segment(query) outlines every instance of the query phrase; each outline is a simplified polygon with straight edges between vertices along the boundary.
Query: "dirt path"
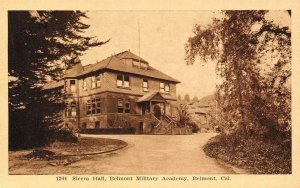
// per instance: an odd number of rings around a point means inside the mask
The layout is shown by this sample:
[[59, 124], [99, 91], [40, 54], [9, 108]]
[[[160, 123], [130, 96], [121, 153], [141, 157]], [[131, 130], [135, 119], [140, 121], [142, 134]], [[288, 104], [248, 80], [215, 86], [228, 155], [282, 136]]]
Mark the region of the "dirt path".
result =
[[119, 151], [104, 155], [90, 156], [84, 158], [66, 167], [57, 167], [47, 166], [43, 168], [33, 169], [28, 169], [25, 174], [107, 174], [211, 174], [236, 173], [233, 169], [225, 165], [218, 162], [214, 159], [208, 157], [203, 153], [202, 146], [215, 134], [198, 134], [194, 135], [83, 135], [90, 137], [95, 137], [119, 139], [125, 141], [129, 144], [126, 148]]

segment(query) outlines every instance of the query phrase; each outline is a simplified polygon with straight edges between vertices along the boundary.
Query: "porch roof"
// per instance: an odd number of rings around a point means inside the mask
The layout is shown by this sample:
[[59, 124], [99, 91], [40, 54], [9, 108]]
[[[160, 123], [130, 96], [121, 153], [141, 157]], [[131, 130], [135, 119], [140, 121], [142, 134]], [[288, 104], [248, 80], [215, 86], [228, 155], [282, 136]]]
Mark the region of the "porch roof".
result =
[[144, 102], [149, 101], [154, 99], [158, 99], [162, 100], [166, 102], [166, 99], [159, 93], [161, 92], [153, 92], [146, 94], [137, 100], [138, 104], [140, 102]]

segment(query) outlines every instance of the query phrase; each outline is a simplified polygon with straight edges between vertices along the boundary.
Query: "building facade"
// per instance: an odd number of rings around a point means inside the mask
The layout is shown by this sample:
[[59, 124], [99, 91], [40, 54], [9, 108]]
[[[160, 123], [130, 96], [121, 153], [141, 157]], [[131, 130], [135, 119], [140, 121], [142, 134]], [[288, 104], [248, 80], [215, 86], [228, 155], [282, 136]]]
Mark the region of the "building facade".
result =
[[[121, 53], [114, 55], [94, 64], [83, 66], [79, 63], [72, 68], [67, 70], [62, 80], [58, 82], [52, 82], [44, 86], [44, 90], [53, 89], [62, 89], [66, 106], [63, 115], [65, 126], [70, 128], [83, 130], [96, 129], [130, 129], [137, 133], [146, 133], [149, 129], [145, 120], [148, 114], [154, 114], [154, 108], [159, 109], [161, 116], [173, 116], [176, 103], [176, 84], [181, 82], [165, 74], [150, 66], [148, 62], [129, 51], [126, 51]], [[159, 120], [163, 119], [160, 117], [155, 117]]]

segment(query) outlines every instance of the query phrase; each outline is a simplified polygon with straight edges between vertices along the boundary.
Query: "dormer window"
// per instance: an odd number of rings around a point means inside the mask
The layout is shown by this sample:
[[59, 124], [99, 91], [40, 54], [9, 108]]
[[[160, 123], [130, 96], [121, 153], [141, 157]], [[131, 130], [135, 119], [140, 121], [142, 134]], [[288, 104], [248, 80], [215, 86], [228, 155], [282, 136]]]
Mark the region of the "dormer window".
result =
[[141, 62], [140, 67], [142, 69], [147, 69], [148, 68], [148, 64], [146, 63]]
[[144, 92], [149, 91], [149, 87], [148, 80], [147, 79], [143, 79], [143, 91], [146, 91]]
[[170, 87], [168, 83], [165, 83], [161, 82], [160, 85], [160, 92], [169, 93], [170, 91]]
[[130, 87], [130, 82], [129, 77], [128, 75], [118, 74], [117, 77], [117, 87], [128, 88]]
[[146, 69], [148, 68], [148, 64], [147, 63], [135, 60], [132, 60], [132, 66], [138, 68], [147, 70]]

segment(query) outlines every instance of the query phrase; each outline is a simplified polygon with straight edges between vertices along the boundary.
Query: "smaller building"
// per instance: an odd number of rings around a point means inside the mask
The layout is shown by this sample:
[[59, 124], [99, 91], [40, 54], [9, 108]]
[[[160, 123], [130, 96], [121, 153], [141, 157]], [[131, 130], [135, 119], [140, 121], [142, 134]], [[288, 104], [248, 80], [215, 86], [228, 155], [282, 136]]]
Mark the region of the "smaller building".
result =
[[210, 117], [209, 113], [214, 106], [216, 105], [216, 102], [213, 94], [208, 96], [204, 97], [198, 101], [189, 104], [189, 110], [191, 114], [193, 121], [198, 125], [200, 132], [213, 132], [214, 130], [214, 129], [210, 123]]

